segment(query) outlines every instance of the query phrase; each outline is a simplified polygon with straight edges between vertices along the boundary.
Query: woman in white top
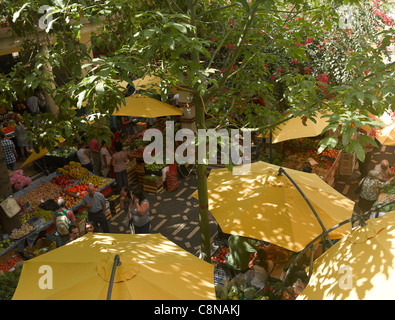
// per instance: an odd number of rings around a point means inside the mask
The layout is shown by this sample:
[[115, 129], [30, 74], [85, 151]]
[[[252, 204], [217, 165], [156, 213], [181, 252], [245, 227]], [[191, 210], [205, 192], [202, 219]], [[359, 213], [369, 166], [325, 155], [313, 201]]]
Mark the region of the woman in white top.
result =
[[251, 285], [252, 285], [260, 289], [261, 288], [265, 286], [265, 283], [267, 278], [274, 268], [274, 263], [270, 260], [267, 259], [267, 255], [264, 249], [259, 249], [255, 254], [252, 260], [250, 261], [249, 266], [254, 272], [254, 275], [251, 281]]
[[86, 168], [90, 171], [92, 172], [93, 170], [93, 161], [92, 161], [90, 152], [87, 150], [86, 145], [87, 147], [86, 142], [82, 142], [80, 145], [78, 150], [77, 153], [78, 158], [82, 166]]
[[102, 175], [103, 177], [107, 177], [111, 169], [111, 163], [112, 157], [108, 149], [108, 147], [107, 142], [103, 142], [101, 148], [100, 152], [102, 159]]

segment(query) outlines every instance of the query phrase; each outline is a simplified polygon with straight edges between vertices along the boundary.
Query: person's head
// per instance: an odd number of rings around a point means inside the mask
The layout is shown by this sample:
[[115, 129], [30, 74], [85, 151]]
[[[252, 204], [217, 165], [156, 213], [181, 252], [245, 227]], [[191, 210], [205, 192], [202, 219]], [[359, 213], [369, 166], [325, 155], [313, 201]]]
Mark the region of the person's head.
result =
[[131, 199], [131, 193], [129, 187], [125, 186], [123, 186], [120, 191], [121, 196], [126, 197], [130, 199]]
[[90, 232], [94, 232], [94, 227], [92, 222], [88, 221], [87, 221], [85, 225], [86, 232], [88, 233]]
[[95, 192], [95, 188], [93, 184], [91, 183], [89, 183], [86, 190], [87, 190], [88, 193], [92, 198]]
[[0, 137], [1, 139], [5, 139], [5, 137], [6, 137], [4, 132], [2, 131], [0, 131]]
[[108, 143], [105, 141], [103, 141], [101, 145], [101, 147], [106, 148], [108, 147]]
[[80, 237], [78, 236], [80, 236], [78, 227], [77, 227], [73, 225], [74, 226], [70, 226], [69, 229], [70, 239], [74, 240], [78, 238]]
[[114, 147], [116, 152], [118, 152], [122, 151], [123, 146], [121, 142], [117, 141], [115, 142], [114, 143]]
[[59, 197], [57, 201], [57, 203], [60, 208], [65, 207], [66, 203], [65, 199], [61, 197]]
[[381, 167], [384, 171], [385, 170], [389, 168], [389, 161], [384, 159], [384, 160], [381, 161]]
[[371, 179], [378, 179], [379, 175], [379, 172], [378, 172], [374, 170], [370, 170], [368, 174], [368, 178]]
[[137, 188], [133, 193], [133, 200], [138, 199], [139, 203], [140, 202], [145, 199], [145, 195], [143, 191], [139, 188]]
[[258, 249], [257, 252], [257, 258], [261, 261], [265, 261], [267, 260], [267, 256], [266, 251], [262, 249]]
[[86, 141], [82, 141], [79, 143], [79, 147], [84, 149], [85, 147], [86, 149], [87, 143], [86, 145]]

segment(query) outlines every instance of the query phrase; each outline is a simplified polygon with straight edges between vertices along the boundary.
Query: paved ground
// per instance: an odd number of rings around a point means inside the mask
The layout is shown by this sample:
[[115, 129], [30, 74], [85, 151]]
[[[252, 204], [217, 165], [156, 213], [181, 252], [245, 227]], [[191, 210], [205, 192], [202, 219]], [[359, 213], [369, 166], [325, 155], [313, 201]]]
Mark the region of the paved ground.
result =
[[[171, 193], [165, 190], [157, 194], [147, 194], [147, 197], [150, 202], [152, 213], [151, 228], [151, 232], [156, 233], [160, 233], [184, 249], [195, 255], [199, 255], [200, 243], [200, 232], [198, 208], [198, 200], [192, 196], [197, 188], [196, 179], [192, 174], [188, 179], [179, 178], [179, 189]], [[354, 192], [359, 180], [360, 175], [357, 165], [351, 176], [338, 176], [334, 188], [349, 198], [357, 203], [358, 196]], [[368, 169], [371, 169], [383, 159], [388, 159], [392, 165], [395, 164], [395, 147], [383, 146], [374, 150], [372, 159]], [[127, 231], [122, 227], [121, 222], [124, 217], [124, 213], [117, 208], [117, 214], [110, 219], [110, 231], [114, 233], [126, 233]], [[212, 243], [218, 232], [218, 227], [214, 218], [210, 215], [209, 226], [210, 224], [210, 235]], [[37, 179], [43, 175], [36, 172], [32, 166], [28, 166], [24, 169], [26, 174]]]

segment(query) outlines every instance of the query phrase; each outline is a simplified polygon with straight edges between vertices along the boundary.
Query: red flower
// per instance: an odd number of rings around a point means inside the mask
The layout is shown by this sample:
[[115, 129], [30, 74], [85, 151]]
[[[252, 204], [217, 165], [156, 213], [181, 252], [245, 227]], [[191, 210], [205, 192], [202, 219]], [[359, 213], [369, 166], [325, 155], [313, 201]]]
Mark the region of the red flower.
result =
[[296, 59], [292, 61], [292, 64], [296, 65], [298, 62]]

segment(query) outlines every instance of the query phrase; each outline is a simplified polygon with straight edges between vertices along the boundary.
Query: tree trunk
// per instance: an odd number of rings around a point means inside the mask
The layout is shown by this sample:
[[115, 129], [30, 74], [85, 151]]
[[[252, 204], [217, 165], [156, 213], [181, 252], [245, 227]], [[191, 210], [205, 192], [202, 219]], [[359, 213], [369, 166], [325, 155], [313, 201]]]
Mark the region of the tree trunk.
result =
[[[199, 219], [200, 223], [201, 245], [201, 252], [205, 261], [211, 262], [211, 250], [209, 226], [209, 221], [208, 217], [209, 213], [208, 206], [208, 199], [207, 176], [206, 165], [197, 163], [197, 181], [199, 204]], [[200, 129], [205, 129], [205, 116], [201, 98], [200, 97], [194, 98], [196, 114], [196, 123], [197, 131]]]
[[[6, 164], [4, 155], [1, 142], [0, 145], [0, 198], [5, 199], [9, 196], [13, 194], [12, 188], [10, 183], [8, 170]], [[10, 234], [13, 229], [20, 227], [20, 222], [18, 214], [11, 218], [8, 217], [0, 206], [0, 223], [3, 233]]]

